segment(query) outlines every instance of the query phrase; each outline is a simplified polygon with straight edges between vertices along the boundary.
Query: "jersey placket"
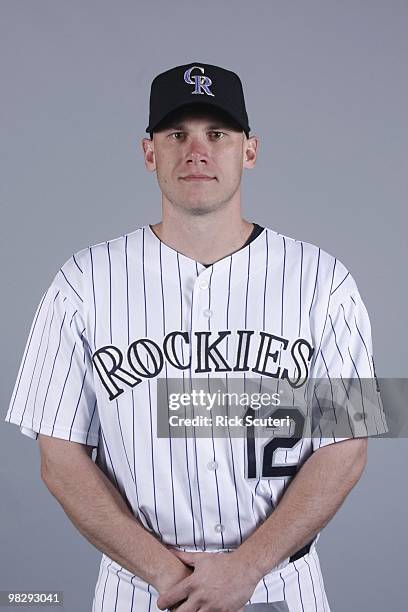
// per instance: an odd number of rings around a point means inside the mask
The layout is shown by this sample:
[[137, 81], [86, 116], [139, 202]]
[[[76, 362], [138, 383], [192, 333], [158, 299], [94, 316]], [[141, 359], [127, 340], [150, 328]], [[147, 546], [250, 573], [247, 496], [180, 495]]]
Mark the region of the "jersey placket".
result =
[[[215, 432], [210, 427], [205, 437], [193, 434], [193, 448], [194, 456], [191, 460], [195, 461], [197, 493], [201, 501], [201, 505], [203, 536], [203, 544], [205, 549], [223, 549], [226, 526], [222, 514], [220, 472], [221, 467], [216, 455]], [[212, 330], [212, 320], [215, 314], [211, 298], [211, 281], [216, 267], [218, 272], [225, 262], [221, 261], [204, 269], [197, 276], [194, 283], [192, 299], [190, 340], [192, 348], [190, 376], [194, 379], [204, 379], [196, 385], [192, 385], [204, 390], [211, 390], [210, 379], [218, 376], [212, 372], [197, 372], [200, 362], [198, 351], [197, 339], [195, 332]], [[211, 410], [207, 413], [211, 417]], [[210, 371], [212, 366], [210, 361]]]

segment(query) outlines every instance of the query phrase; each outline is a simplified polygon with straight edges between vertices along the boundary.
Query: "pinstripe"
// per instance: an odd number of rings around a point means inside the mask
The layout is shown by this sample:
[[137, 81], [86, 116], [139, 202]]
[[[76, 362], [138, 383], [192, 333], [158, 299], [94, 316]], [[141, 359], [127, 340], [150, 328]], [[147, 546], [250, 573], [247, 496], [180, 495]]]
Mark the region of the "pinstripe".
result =
[[[42, 411], [39, 426], [40, 430], [41, 428], [43, 418], [44, 410], [53, 374], [55, 368], [56, 360], [59, 350], [61, 344], [61, 340], [62, 330], [64, 323], [66, 315], [66, 310], [65, 310], [61, 325], [59, 331], [59, 338], [55, 356], [54, 357], [53, 363], [44, 399]], [[65, 297], [63, 301], [65, 303], [66, 299]], [[44, 358], [43, 365], [44, 367], [45, 360]], [[39, 386], [38, 384], [37, 391], [38, 391]], [[48, 349], [48, 343], [47, 345], [47, 351]], [[42, 371], [41, 369], [40, 378]], [[51, 326], [50, 329], [51, 331]]]
[[[112, 319], [112, 273], [110, 251], [109, 242], [106, 242], [108, 261], [109, 290], [109, 327], [110, 343], [113, 344]], [[135, 484], [135, 476], [132, 471], [124, 439], [119, 409], [119, 404], [117, 398], [115, 400], [117, 417], [117, 421], [120, 433], [121, 440], [124, 453], [131, 477]]]
[[[192, 530], [194, 546], [197, 549], [194, 514], [192, 493], [190, 471], [189, 465], [188, 444], [188, 439], [186, 434], [185, 436], [185, 452], [186, 460], [187, 478], [189, 490], [189, 494], [191, 513], [192, 526]], [[183, 318], [183, 300], [182, 285], [180, 265], [180, 260], [179, 253], [177, 253], [176, 256], [179, 284], [180, 310], [180, 329], [184, 329]], [[185, 374], [184, 369], [182, 373], [183, 379], [183, 393], [185, 390]], [[184, 346], [182, 342], [181, 346], [182, 356], [183, 364], [184, 362]], [[185, 434], [187, 430], [185, 426]]]
[[[42, 312], [44, 301], [46, 297], [49, 292], [49, 290], [44, 293], [42, 297], [39, 305], [37, 309], [27, 343], [19, 373], [16, 383], [14, 391], [11, 402], [10, 414], [13, 414], [15, 400], [17, 396], [19, 391], [21, 378], [24, 371], [25, 366], [27, 357], [29, 354], [32, 340], [35, 329], [36, 331], [37, 321], [39, 316]], [[45, 320], [37, 354], [37, 359], [40, 349], [41, 349], [42, 339], [46, 323]], [[49, 309], [48, 309], [46, 318], [48, 318]], [[35, 360], [34, 371], [35, 371], [36, 360]]]
[[[321, 408], [319, 400], [317, 396], [315, 388], [314, 387], [313, 394], [315, 398], [316, 402], [316, 403], [320, 411], [320, 416], [323, 416], [323, 412]], [[318, 427], [320, 431], [320, 434], [319, 447], [321, 446], [323, 435], [320, 424], [320, 418], [319, 421]], [[315, 433], [313, 432], [312, 432], [313, 434]]]
[[[59, 401], [56, 409], [51, 435], [53, 435], [55, 424], [60, 408], [64, 394], [65, 389], [68, 378], [71, 370], [72, 362], [73, 357], [76, 346], [75, 340], [70, 357], [69, 365], [61, 392]], [[70, 431], [69, 439], [71, 439], [73, 424], [75, 420], [81, 398], [83, 388], [87, 372], [86, 368], [82, 380], [82, 384], [79, 391], [78, 398], [71, 426]], [[74, 318], [78, 311], [76, 310], [72, 316], [70, 323], [70, 328]], [[54, 361], [54, 366], [56, 361], [57, 355]], [[44, 402], [45, 405], [45, 399]]]
[[126, 235], [125, 239], [124, 252], [125, 264], [126, 286], [126, 310], [127, 318], [126, 316], [127, 328], [127, 340], [130, 345], [130, 328], [129, 305], [129, 280], [128, 257], [128, 236]]
[[[215, 481], [217, 498], [218, 513], [219, 519], [219, 523], [222, 524], [222, 517], [220, 499], [219, 487], [217, 471], [216, 468], [213, 472]], [[211, 285], [214, 268], [211, 266], [209, 281], [208, 294], [208, 308], [211, 309]], [[213, 423], [211, 420], [212, 438], [213, 461], [216, 461], [216, 457], [214, 440], [213, 431]], [[220, 534], [222, 548], [226, 547], [225, 546], [223, 533], [221, 529]], [[209, 391], [210, 391], [210, 378], [208, 374], [207, 378]], [[211, 331], [210, 318], [209, 316], [208, 321], [208, 330]]]
[[[241, 525], [241, 522], [239, 504], [239, 500], [236, 477], [235, 470], [235, 465], [233, 447], [230, 432], [230, 427], [228, 423], [227, 429], [229, 440], [229, 444], [231, 456], [231, 465], [233, 477], [237, 515], [237, 519], [240, 541], [241, 544], [243, 540]], [[232, 258], [230, 255], [229, 260], [228, 283], [226, 312], [226, 329], [228, 329], [229, 311], [231, 292], [231, 284], [232, 262]], [[226, 340], [226, 358], [228, 361], [229, 338], [227, 335]], [[229, 388], [228, 381], [229, 383], [228, 372], [225, 373], [226, 391], [228, 392]], [[229, 417], [229, 404], [227, 404], [228, 415]]]
[[304, 612], [304, 608], [302, 595], [302, 591], [300, 581], [300, 577], [299, 572], [296, 566], [296, 562], [293, 562], [293, 566], [297, 574], [297, 579], [299, 590], [299, 594], [302, 610]]
[[270, 492], [270, 503], [272, 508], [276, 507], [273, 499], [273, 494], [269, 478], [268, 480], [267, 480]]
[[106, 449], [110, 463], [111, 468], [115, 481], [115, 485], [118, 490], [120, 490], [120, 488], [117, 476], [114, 467], [109, 449], [107, 443], [102, 427], [101, 428], [100, 432], [101, 431], [103, 443], [104, 445], [104, 449]]
[[316, 612], [318, 612], [318, 609], [316, 596], [313, 579], [310, 566], [308, 562], [307, 561], [306, 557], [303, 558], [304, 563], [306, 563], [310, 577], [310, 579], [312, 587], [313, 595], [315, 603], [315, 608]]
[[368, 349], [366, 343], [360, 330], [357, 323], [357, 319], [355, 315], [354, 316], [354, 321], [357, 331], [365, 350], [367, 358], [367, 360], [371, 375], [374, 376], [374, 372], [372, 366], [372, 364]]
[[283, 577], [281, 572], [279, 572], [280, 579], [282, 580], [283, 586], [283, 600], [286, 601], [286, 586], [285, 581]]
[[286, 244], [285, 237], [282, 237], [283, 243], [283, 253], [282, 272], [282, 276], [281, 299], [281, 335], [283, 335], [284, 321], [284, 299], [285, 283], [286, 261]]
[[349, 276], [349, 272], [347, 272], [347, 273], [343, 279], [342, 280], [331, 293], [331, 296], [335, 293], [348, 277]]
[[309, 317], [310, 317], [314, 300], [316, 293], [317, 284], [318, 278], [320, 259], [320, 257], [321, 251], [319, 247], [318, 252], [318, 257], [316, 267], [316, 271], [314, 287], [312, 298], [309, 309]]
[[[43, 360], [38, 379], [37, 384], [36, 390], [34, 398], [34, 408], [32, 418], [32, 428], [34, 423], [35, 411], [35, 407], [37, 403], [36, 398], [37, 400], [37, 395], [39, 387], [46, 358], [48, 353], [48, 349], [51, 331], [53, 321], [55, 312], [55, 302], [59, 294], [58, 291], [54, 298], [52, 306], [53, 309], [50, 324], [48, 330], [47, 342], [46, 346]], [[28, 394], [27, 397], [28, 400]], [[24, 417], [24, 412], [23, 415]]]
[[[53, 423], [51, 435], [53, 435], [55, 424], [59, 411], [64, 394], [64, 392], [66, 385], [71, 369], [72, 363], [72, 359], [74, 354], [76, 343], [74, 343], [71, 354], [68, 369], [67, 369], [65, 378], [63, 386], [61, 392], [59, 401], [57, 406]], [[80, 396], [79, 396], [75, 412], [74, 417], [75, 418], [76, 413], [80, 398]], [[83, 384], [83, 382], [82, 385], [80, 393], [81, 395]]]
[[131, 608], [130, 612], [134, 612], [134, 601], [135, 589], [135, 585], [133, 584], [134, 576], [131, 579], [131, 583], [133, 587], [132, 595]]
[[117, 579], [116, 596], [115, 601], [115, 605], [114, 612], [116, 612], [117, 608], [118, 597], [120, 581], [119, 574], [122, 568], [119, 568], [116, 573]]
[[[251, 243], [248, 246], [247, 271], [246, 281], [245, 298], [244, 323], [245, 328], [247, 328], [248, 314], [248, 306], [249, 284], [250, 273], [251, 251]], [[257, 521], [254, 508], [254, 495], [251, 488], [251, 502], [254, 521], [254, 524], [256, 527]], [[253, 436], [250, 441], [251, 443], [251, 447], [255, 454], [255, 439]], [[244, 387], [244, 393], [246, 390], [246, 375], [243, 371]], [[245, 448], [246, 451], [246, 445]]]
[[[87, 373], [87, 369], [85, 365], [86, 356], [85, 349], [84, 347], [84, 353], [83, 362], [84, 372], [82, 382], [80, 389], [75, 411], [71, 425], [70, 430], [70, 435], [69, 439], [71, 439], [73, 424], [75, 420], [79, 405]], [[83, 337], [83, 334], [85, 331], [85, 327], [80, 334], [80, 338], [82, 341]], [[75, 311], [75, 312], [72, 317], [70, 323], [70, 328], [75, 315], [78, 311]], [[74, 351], [76, 343], [74, 343]], [[54, 420], [54, 425], [55, 423], [56, 417]]]
[[150, 595], [149, 601], [149, 605], [148, 612], [150, 612], [151, 608], [152, 600], [152, 594], [150, 590], [150, 584], [148, 584], [148, 591]]
[[103, 573], [103, 562], [101, 561], [97, 580], [94, 591], [93, 603], [92, 608], [92, 612], [96, 612], [96, 602], [99, 592], [100, 581]]
[[120, 416], [119, 408], [119, 404], [117, 399], [115, 399], [117, 417], [117, 421], [119, 429], [122, 445], [127, 465], [128, 465], [130, 475], [133, 482], [134, 484], [135, 482], [135, 475], [133, 474], [129, 459], [128, 452], [127, 452], [123, 433]]
[[333, 333], [334, 341], [338, 352], [342, 362], [342, 364], [344, 364], [344, 360], [341, 352], [337, 341], [337, 337], [335, 329], [331, 316], [329, 314], [329, 318], [331, 325]]
[[[299, 283], [299, 316], [298, 333], [299, 338], [300, 336], [302, 324], [302, 286], [303, 264], [303, 244], [304, 243], [300, 242], [301, 257], [300, 260]], [[292, 392], [292, 405], [295, 406], [295, 399], [293, 389]], [[285, 452], [285, 461], [287, 461], [288, 453], [288, 449]], [[300, 456], [303, 443], [301, 445], [299, 454]], [[282, 302], [283, 304], [283, 297]]]
[[336, 424], [338, 423], [335, 407], [334, 399], [333, 394], [333, 388], [332, 381], [330, 376], [328, 367], [322, 350], [321, 349], [321, 354], [322, 360], [325, 366], [328, 380], [329, 380], [330, 385], [331, 397], [331, 402], [334, 416]]
[[[176, 545], [178, 545], [177, 528], [176, 523], [175, 500], [174, 485], [173, 468], [172, 445], [172, 439], [171, 434], [170, 423], [168, 420], [169, 444], [169, 453], [170, 465], [171, 485], [172, 496], [173, 516], [173, 524], [174, 528], [175, 540]], [[162, 241], [159, 244], [159, 257], [160, 279], [161, 294], [162, 306], [162, 331], [164, 337], [166, 334], [165, 309], [165, 300], [163, 284], [162, 254]], [[168, 397], [168, 383], [167, 362], [164, 363], [165, 371], [167, 395]]]
[[[366, 419], [366, 412], [364, 402], [364, 397], [361, 380], [357, 366], [350, 351], [349, 345], [347, 348], [352, 365], [359, 381], [361, 400], [363, 419], [365, 427], [366, 427], [367, 435], [369, 435]], [[341, 305], [345, 322], [348, 328], [351, 336], [352, 332], [350, 326], [348, 325], [344, 307], [342, 303]]]
[[361, 380], [356, 364], [350, 351], [350, 349], [348, 346], [348, 352], [355, 371], [357, 375], [357, 377], [359, 381], [361, 400], [362, 408], [363, 419], [365, 427], [366, 427], [367, 435], [369, 435], [369, 433], [366, 420], [366, 412], [364, 402], [364, 397]]
[[63, 277], [68, 285], [74, 292], [77, 296], [82, 303], [84, 301], [78, 292], [74, 287], [67, 277], [61, 267], [60, 271]]
[[95, 399], [93, 410], [89, 425], [86, 438], [85, 443], [88, 444], [88, 439], [91, 429], [92, 424], [96, 413], [97, 404], [97, 400]]
[[110, 341], [111, 345], [113, 343], [112, 332], [112, 275], [111, 262], [109, 242], [110, 241], [106, 242], [108, 259], [108, 267], [109, 289], [109, 323]]
[[265, 588], [266, 594], [266, 603], [269, 603], [269, 592], [264, 578], [262, 578], [263, 584]]
[[[284, 300], [285, 284], [286, 262], [286, 243], [285, 238], [286, 237], [282, 236], [283, 250], [282, 268], [281, 287], [281, 310], [280, 333], [283, 337], [284, 321]], [[287, 481], [285, 477], [283, 480], [283, 492], [285, 492], [286, 488]], [[281, 352], [279, 352], [278, 363], [280, 368], [281, 362]], [[279, 384], [280, 380], [278, 378], [277, 385], [277, 392], [279, 392]], [[285, 457], [287, 460], [287, 450], [285, 453]]]
[[[315, 275], [313, 292], [312, 297], [309, 308], [309, 322], [311, 318], [312, 308], [314, 303], [314, 299], [316, 294], [316, 290], [318, 281], [319, 268], [320, 262], [320, 257], [321, 251], [319, 247], [318, 252], [316, 267], [316, 271]], [[305, 386], [304, 399], [307, 400], [310, 384], [310, 380], [308, 380], [306, 385]]]
[[105, 595], [107, 582], [109, 577], [110, 577], [109, 568], [112, 564], [112, 560], [107, 567], [106, 570], [106, 577], [104, 585], [102, 600], [101, 612], [103, 612]]
[[[206, 550], [206, 543], [203, 517], [201, 495], [199, 473], [197, 457], [197, 446], [195, 428], [193, 428], [194, 449], [196, 477], [197, 489], [199, 502], [200, 514], [202, 529], [203, 549]], [[190, 329], [189, 327], [190, 335], [189, 351], [190, 363], [189, 367], [190, 377], [190, 385], [192, 389], [192, 336], [193, 332], [192, 328], [194, 295], [194, 289], [192, 289], [191, 294], [190, 321]], [[196, 265], [196, 277], [198, 277], [198, 270]], [[194, 406], [192, 414], [194, 418]]]
[[92, 247], [90, 247], [89, 250], [90, 257], [91, 271], [92, 292], [93, 298], [94, 321], [94, 343], [93, 347], [95, 348], [97, 346], [96, 341], [97, 319], [97, 313], [96, 302], [95, 289], [94, 272], [94, 268], [92, 252]]
[[[325, 331], [329, 312], [330, 302], [330, 296], [327, 302], [327, 304], [325, 322], [324, 321], [323, 329], [320, 341], [318, 350], [316, 353], [316, 360], [318, 356], [319, 355]], [[332, 276], [330, 289], [330, 293], [331, 293], [331, 289], [333, 284], [336, 265], [337, 260], [335, 258], [332, 271]]]
[[[131, 388], [132, 412], [132, 444], [133, 466], [133, 480], [137, 506], [139, 507], [139, 501], [137, 481], [136, 462], [135, 430], [135, 409], [134, 390]], [[129, 276], [128, 253], [128, 234], [125, 237], [124, 251], [126, 284], [126, 311], [127, 333], [128, 346], [130, 343], [130, 318], [129, 313], [130, 309], [129, 300]], [[132, 599], [132, 605], [133, 603], [133, 597]]]
[[[266, 297], [267, 283], [269, 260], [268, 261], [269, 253], [269, 246], [268, 235], [265, 231], [265, 273], [263, 287], [263, 304], [262, 321], [263, 329], [266, 330]], [[260, 484], [261, 476], [259, 475], [257, 483], [254, 490], [255, 494], [258, 486]], [[262, 384], [263, 378], [260, 374], [260, 380], [259, 389], [260, 393], [262, 389]]]
[[350, 335], [352, 335], [352, 331], [347, 320], [346, 314], [345, 313], [345, 309], [343, 304], [340, 304], [341, 309], [342, 307], [343, 313], [344, 321], [349, 331]]
[[[152, 413], [152, 402], [151, 397], [150, 378], [147, 381], [148, 386], [149, 408], [149, 414], [150, 418], [149, 422], [150, 432], [151, 461], [152, 477], [152, 483], [154, 503], [154, 510], [158, 534], [161, 541], [163, 538], [159, 525], [157, 509], [156, 491], [155, 474], [155, 470], [153, 442]], [[142, 260], [143, 282], [144, 309], [145, 317], [145, 335], [147, 338], [148, 332], [147, 300], [146, 291], [146, 280], [145, 257], [145, 231], [143, 228], [142, 251]]]
[[79, 265], [75, 257], [75, 253], [74, 255], [73, 253], [72, 258], [75, 264], [81, 273], [83, 274], [83, 271]]
[[[344, 359], [338, 344], [336, 331], [331, 317], [329, 314], [329, 317], [332, 329], [335, 344], [342, 363], [343, 366], [344, 364]], [[340, 373], [340, 376], [347, 399], [349, 400], [349, 395], [342, 375]], [[350, 419], [350, 415], [348, 410], [346, 410], [347, 416], [348, 418], [351, 435], [352, 435], [353, 430], [353, 426]]]
[[265, 323], [266, 301], [267, 279], [268, 279], [269, 257], [269, 242], [268, 235], [265, 231], [265, 275], [264, 280], [263, 303], [263, 327], [265, 330], [266, 321]]
[[163, 537], [159, 524], [159, 519], [157, 513], [156, 485], [155, 471], [154, 466], [153, 436], [153, 428], [152, 405], [152, 400], [150, 388], [150, 380], [147, 381], [147, 386], [149, 393], [149, 403], [150, 425], [150, 445], [151, 453], [150, 451], [152, 469], [153, 485], [154, 512], [156, 520], [157, 530], [160, 538], [162, 541]]
[[[40, 340], [38, 344], [38, 349], [36, 353], [34, 364], [31, 374], [30, 381], [26, 395], [24, 409], [22, 413], [20, 422], [19, 423], [19, 427], [22, 424], [27, 407], [29, 399], [31, 392], [31, 388], [37, 368], [37, 364], [40, 353], [42, 347], [44, 334], [47, 326], [49, 314], [52, 307], [53, 310], [54, 302], [57, 296], [55, 296], [53, 302], [48, 305], [47, 314], [42, 329]], [[17, 388], [13, 399], [11, 408], [10, 417], [13, 415], [14, 407], [15, 400], [20, 390], [21, 376], [23, 372], [22, 368], [17, 384]], [[31, 425], [33, 426], [34, 417], [35, 409], [35, 402], [33, 412], [32, 421]], [[26, 353], [25, 357], [27, 357], [30, 346], [29, 346]], [[23, 369], [25, 366], [25, 359], [24, 364]]]
[[310, 558], [313, 560], [318, 578], [319, 583], [322, 596], [323, 608], [323, 612], [326, 612], [325, 597], [325, 593], [324, 586], [322, 582], [321, 574], [317, 565], [316, 559], [315, 559], [314, 555], [310, 555]]

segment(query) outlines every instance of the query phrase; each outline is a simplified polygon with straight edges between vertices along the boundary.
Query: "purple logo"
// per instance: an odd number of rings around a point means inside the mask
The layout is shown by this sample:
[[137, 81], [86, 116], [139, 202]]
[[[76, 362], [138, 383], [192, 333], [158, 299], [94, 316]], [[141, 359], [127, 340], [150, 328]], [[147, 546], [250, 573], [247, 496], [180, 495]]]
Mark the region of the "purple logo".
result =
[[[184, 80], [187, 84], [196, 86], [195, 87], [194, 91], [190, 92], [193, 94], [206, 94], [210, 96], [214, 96], [214, 94], [210, 91], [209, 87], [212, 83], [211, 79], [207, 76], [204, 75], [204, 68], [198, 66], [194, 66], [185, 71], [184, 76]], [[200, 70], [201, 74], [196, 74], [192, 76], [191, 74], [194, 69]]]

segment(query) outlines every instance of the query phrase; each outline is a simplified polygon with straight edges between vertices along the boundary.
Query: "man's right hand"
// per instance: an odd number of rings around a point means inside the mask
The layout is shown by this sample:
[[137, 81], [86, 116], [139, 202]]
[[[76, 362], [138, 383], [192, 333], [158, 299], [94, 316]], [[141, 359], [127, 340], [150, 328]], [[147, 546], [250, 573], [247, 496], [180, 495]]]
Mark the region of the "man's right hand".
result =
[[[155, 587], [159, 594], [167, 590], [179, 582], [193, 573], [193, 568], [189, 566], [184, 563], [174, 555], [175, 563], [170, 567], [166, 570], [165, 574], [158, 579], [156, 583]], [[180, 606], [182, 602], [179, 602], [178, 604], [168, 609], [172, 612], [177, 610]]]

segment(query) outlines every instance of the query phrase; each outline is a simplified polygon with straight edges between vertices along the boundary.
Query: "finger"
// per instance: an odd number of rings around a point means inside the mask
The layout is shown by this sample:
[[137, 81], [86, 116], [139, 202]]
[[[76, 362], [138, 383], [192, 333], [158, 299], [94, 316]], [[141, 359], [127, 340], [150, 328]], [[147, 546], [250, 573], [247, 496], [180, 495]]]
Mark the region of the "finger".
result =
[[[172, 552], [186, 563], [190, 564], [190, 560], [192, 565], [196, 561], [205, 557], [210, 557], [218, 553], [200, 552], [196, 551], [190, 552], [181, 551], [177, 549], [173, 549]], [[223, 554], [222, 552], [218, 554]]]
[[185, 601], [181, 603], [178, 607], [174, 608], [177, 612], [198, 612], [199, 608], [198, 604], [193, 602], [192, 600], [185, 600]]
[[179, 612], [180, 606], [185, 602], [180, 602], [180, 603], [175, 605], [168, 609], [169, 611], [170, 612], [175, 612], [177, 609], [177, 612]]
[[181, 560], [188, 565], [192, 566], [194, 567], [196, 560], [195, 556], [201, 554], [199, 553], [188, 553], [183, 551], [175, 550], [174, 549], [174, 554]]
[[157, 605], [159, 609], [164, 610], [173, 606], [186, 599], [188, 595], [189, 591], [189, 577], [187, 577], [169, 589], [165, 591], [161, 594], [157, 600]]

